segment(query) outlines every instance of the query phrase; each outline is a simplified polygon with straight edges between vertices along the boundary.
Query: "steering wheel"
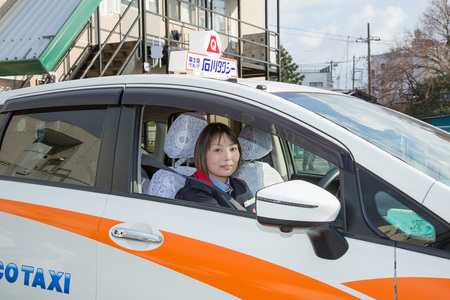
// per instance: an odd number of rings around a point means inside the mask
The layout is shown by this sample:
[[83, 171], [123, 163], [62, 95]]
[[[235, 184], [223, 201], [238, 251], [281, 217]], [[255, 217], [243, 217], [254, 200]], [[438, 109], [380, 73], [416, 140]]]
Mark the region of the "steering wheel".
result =
[[336, 167], [330, 170], [321, 178], [317, 184], [320, 187], [327, 189], [328, 186], [338, 177], [339, 173], [339, 169], [340, 168]]

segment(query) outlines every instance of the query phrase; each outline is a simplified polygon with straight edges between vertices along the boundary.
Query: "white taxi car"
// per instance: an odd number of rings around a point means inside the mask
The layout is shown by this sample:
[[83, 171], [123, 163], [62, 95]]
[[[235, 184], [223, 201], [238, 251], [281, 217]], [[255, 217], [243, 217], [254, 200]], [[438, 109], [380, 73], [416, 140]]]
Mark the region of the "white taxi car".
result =
[[[219, 80], [170, 75], [136, 75], [65, 82], [0, 93], [0, 299], [445, 299], [450, 293], [450, 134], [394, 111], [351, 97], [323, 90], [278, 83], [240, 80]], [[174, 199], [174, 195], [195, 170], [191, 159], [197, 134], [209, 122], [221, 122], [230, 126], [240, 138], [244, 163], [237, 175], [246, 180], [256, 197], [256, 213]]]

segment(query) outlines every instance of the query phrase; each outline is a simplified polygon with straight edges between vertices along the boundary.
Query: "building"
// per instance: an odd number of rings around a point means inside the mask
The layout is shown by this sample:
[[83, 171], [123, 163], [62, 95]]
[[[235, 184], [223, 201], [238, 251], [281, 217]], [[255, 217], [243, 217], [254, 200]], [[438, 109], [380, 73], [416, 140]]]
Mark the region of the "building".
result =
[[[139, 73], [168, 73], [167, 66], [171, 51], [188, 50], [190, 34], [195, 31], [214, 30], [219, 33], [224, 57], [238, 60], [238, 77], [280, 78], [279, 49], [279, 0], [80, 0], [62, 0], [58, 1], [44, 0], [29, 1], [25, 0], [0, 0], [0, 91], [50, 82], [92, 77]], [[269, 17], [277, 23], [277, 31], [269, 31]], [[275, 12], [268, 7], [277, 7]]]
[[406, 105], [410, 96], [408, 93], [418, 82], [422, 82], [428, 77], [432, 76], [431, 60], [425, 59], [433, 48], [434, 44], [431, 40], [423, 39], [419, 30], [416, 30], [415, 37], [411, 42], [411, 47], [399, 48], [383, 54], [372, 56], [372, 61], [371, 80], [373, 88], [373, 95], [379, 99], [380, 104], [392, 107], [402, 111]]
[[328, 89], [333, 89], [332, 77], [331, 66], [326, 66], [328, 67], [317, 69], [316, 67], [310, 68], [302, 68], [301, 73], [305, 77], [302, 81], [302, 85], [313, 87]]

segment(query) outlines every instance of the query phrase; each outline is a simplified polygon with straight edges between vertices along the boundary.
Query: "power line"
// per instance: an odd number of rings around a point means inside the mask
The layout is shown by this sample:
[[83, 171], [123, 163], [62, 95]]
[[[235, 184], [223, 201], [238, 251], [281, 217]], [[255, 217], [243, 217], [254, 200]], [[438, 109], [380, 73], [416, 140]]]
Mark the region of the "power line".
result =
[[[309, 37], [326, 39], [329, 40], [333, 40], [346, 42], [350, 39], [354, 41], [357, 37], [346, 35], [329, 33], [303, 29], [296, 28], [283, 26], [280, 26], [280, 29], [284, 29], [302, 32], [304, 32], [308, 34], [304, 34], [292, 32], [289, 32], [285, 31], [282, 33], [292, 35]], [[353, 41], [350, 42], [354, 43]]]
[[322, 32], [310, 30], [296, 28], [283, 26], [280, 26], [281, 29], [286, 29], [291, 30], [304, 32], [325, 35], [337, 37], [346, 38], [356, 39], [357, 37], [346, 35], [329, 33], [327, 32]]
[[[361, 37], [346, 35], [336, 34], [321, 32], [310, 30], [296, 28], [283, 26], [280, 26], [280, 29], [286, 29], [296, 31], [304, 32], [310, 34], [305, 34], [292, 32], [288, 32], [284, 31], [283, 34], [308, 37], [319, 38], [330, 40], [340, 41], [344, 42], [355, 43], [357, 39], [361, 39]], [[384, 39], [383, 41], [380, 41], [380, 44], [390, 45], [396, 41], [394, 40], [388, 40]], [[268, 25], [273, 27], [275, 25]], [[337, 38], [332, 38], [332, 37], [336, 37]], [[329, 36], [331, 37], [326, 37]]]
[[[333, 40], [338, 41], [347, 42], [347, 39], [341, 39], [328, 37], [320, 36], [308, 35], [300, 34], [296, 33], [284, 32], [284, 34], [294, 35], [298, 36], [302, 36], [315, 38], [319, 38], [329, 40]], [[348, 42], [355, 43], [354, 41], [350, 41]]]
[[[316, 62], [318, 63], [313, 63], [297, 64], [300, 67], [314, 66], [321, 65], [328, 65], [331, 63], [329, 62]], [[333, 63], [340, 64], [349, 63], [353, 61], [354, 60], [346, 60], [334, 61], [333, 59]], [[361, 58], [367, 58], [364, 56], [358, 56]]]

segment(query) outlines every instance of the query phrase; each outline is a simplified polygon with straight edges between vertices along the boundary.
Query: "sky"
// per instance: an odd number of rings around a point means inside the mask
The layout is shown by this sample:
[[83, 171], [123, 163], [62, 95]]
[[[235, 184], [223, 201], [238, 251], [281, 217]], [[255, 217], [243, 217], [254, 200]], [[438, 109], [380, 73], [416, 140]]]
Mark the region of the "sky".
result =
[[[340, 73], [340, 79], [334, 78], [335, 88], [347, 89], [352, 87], [351, 81], [353, 65], [353, 56], [355, 56], [356, 66], [356, 76], [359, 80], [355, 82], [356, 87], [366, 85], [368, 44], [355, 42], [359, 38], [368, 39], [367, 24], [370, 23], [370, 36], [379, 38], [379, 41], [370, 41], [371, 55], [386, 53], [397, 42], [401, 41], [408, 32], [412, 32], [419, 27], [420, 19], [428, 6], [430, 0], [280, 0], [280, 43], [286, 49], [299, 67], [299, 71], [304, 71], [323, 68], [330, 65], [332, 61], [338, 63], [333, 72], [337, 77]], [[271, 30], [276, 30], [276, 20], [269, 15], [269, 25]]]

